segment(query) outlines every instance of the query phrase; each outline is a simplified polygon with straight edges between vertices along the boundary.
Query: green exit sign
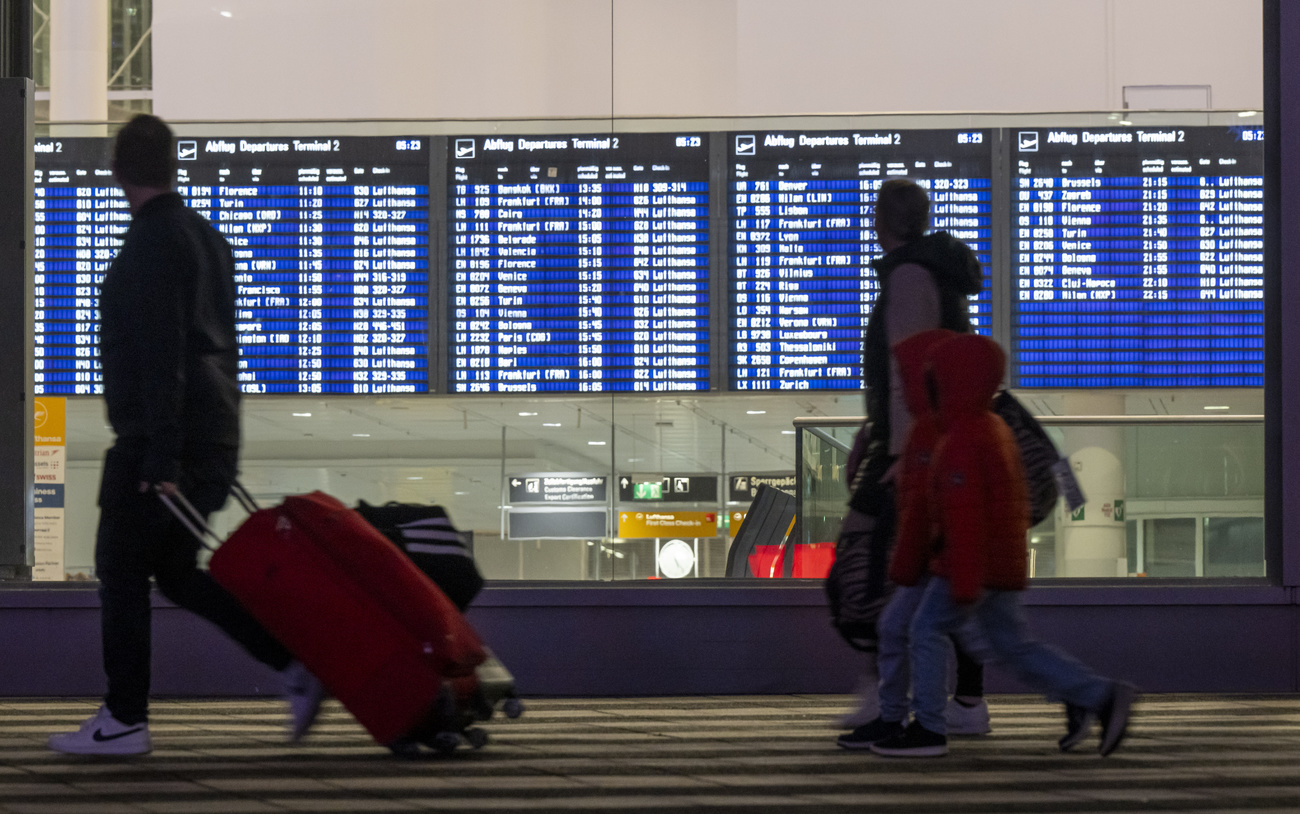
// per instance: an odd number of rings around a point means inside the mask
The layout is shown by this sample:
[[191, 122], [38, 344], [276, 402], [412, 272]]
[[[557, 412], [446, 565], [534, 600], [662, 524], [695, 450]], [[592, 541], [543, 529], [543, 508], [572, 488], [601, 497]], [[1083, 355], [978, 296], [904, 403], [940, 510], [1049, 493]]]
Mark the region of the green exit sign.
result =
[[633, 500], [662, 500], [663, 485], [661, 481], [656, 481], [652, 482], [633, 483]]

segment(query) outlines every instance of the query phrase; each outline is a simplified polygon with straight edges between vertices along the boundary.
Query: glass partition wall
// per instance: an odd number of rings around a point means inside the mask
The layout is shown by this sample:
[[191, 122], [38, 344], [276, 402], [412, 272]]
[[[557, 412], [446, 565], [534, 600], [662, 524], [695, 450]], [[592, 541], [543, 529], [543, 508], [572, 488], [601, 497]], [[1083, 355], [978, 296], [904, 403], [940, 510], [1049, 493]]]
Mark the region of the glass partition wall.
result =
[[[888, 175], [912, 175], [947, 209], [936, 221], [977, 247], [987, 282], [973, 310], [976, 328], [997, 338], [1012, 354], [1011, 384], [1085, 468], [1090, 501], [1079, 518], [1058, 517], [1031, 532], [1034, 577], [1262, 577], [1262, 386], [1252, 377], [1263, 345], [1250, 300], [1233, 298], [1254, 286], [1253, 186], [1186, 187], [1174, 173], [1194, 169], [1197, 177], [1236, 176], [1231, 164], [1197, 167], [1175, 150], [1144, 180], [1157, 182], [1093, 199], [1132, 197], [1135, 219], [1119, 260], [1099, 260], [1065, 200], [1091, 205], [1077, 186], [1047, 183], [1071, 165], [1106, 178], [1105, 161], [1153, 161], [1133, 152], [1100, 158], [1059, 152], [1084, 134], [1130, 134], [1133, 144], [1208, 128], [1219, 138], [1237, 135], [1223, 161], [1255, 148], [1258, 114], [1230, 112], [434, 122], [175, 122], [178, 135], [197, 156], [183, 186], [195, 204], [243, 221], [250, 275], [264, 270], [293, 275], [293, 285], [329, 285], [325, 278], [298, 280], [298, 274], [367, 273], [351, 280], [350, 336], [321, 353], [294, 356], [288, 392], [258, 394], [259, 368], [248, 368], [242, 481], [261, 502], [320, 488], [342, 499], [444, 504], [490, 580], [688, 580], [726, 575], [727, 550], [760, 483], [795, 492], [801, 504], [794, 546], [833, 541], [843, 506], [843, 455], [861, 421], [860, 328], [874, 297], [869, 193]], [[1224, 338], [1239, 356], [1220, 376], [1134, 374], [1131, 358], [1064, 357], [1023, 326], [1054, 318], [1052, 330], [1071, 330], [1070, 311], [1034, 312], [1046, 291], [1064, 306], [1078, 289], [1094, 311], [1113, 287], [1080, 267], [1116, 262], [1165, 308], [1143, 317], [1150, 327], [1176, 306], [1180, 287], [1223, 301], [1203, 335]], [[47, 396], [56, 396], [56, 322], [67, 326], [69, 346], [94, 305], [69, 304], [55, 314], [55, 261], [73, 261], [91, 289], [111, 257], [112, 242], [57, 245], [61, 223], [93, 224], [114, 213], [109, 181], [38, 175], [38, 323], [43, 322]], [[103, 451], [112, 439], [94, 390], [93, 355], [70, 367], [61, 562], [46, 575], [93, 579], [94, 499]], [[547, 335], [502, 301], [550, 230], [573, 237], [573, 335]], [[350, 214], [346, 249], [294, 214], [291, 257], [258, 261], [288, 220], [267, 210], [315, 206], [369, 212], [362, 231]], [[398, 366], [377, 364], [378, 347], [403, 334], [426, 347], [425, 392], [404, 393]], [[843, 315], [799, 308], [818, 289], [802, 282], [850, 279], [853, 321], [838, 322], [831, 337], [810, 321]], [[349, 155], [331, 163], [340, 140], [382, 138], [426, 174], [398, 182], [374, 174], [396, 156]], [[408, 250], [419, 254], [426, 277], [403, 281], [427, 299], [397, 304], [384, 265]], [[949, 169], [946, 153], [918, 149], [891, 167], [887, 143], [924, 144], [936, 132], [981, 160]], [[224, 203], [275, 172], [295, 172], [280, 204]], [[300, 337], [328, 337], [328, 303], [294, 302], [291, 332]], [[689, 279], [681, 274], [633, 277], [626, 304], [599, 272], [626, 262], [636, 269], [709, 270]], [[606, 328], [616, 317], [640, 318], [635, 308], [696, 308], [675, 327]], [[303, 167], [259, 170], [242, 145], [285, 144]], [[38, 170], [60, 148], [72, 149], [55, 124], [38, 132]], [[389, 228], [400, 213], [422, 208], [427, 225], [408, 235]], [[671, 134], [643, 155], [608, 152], [636, 145], [638, 134]], [[275, 344], [273, 318], [249, 315], [248, 333]], [[552, 387], [516, 388], [515, 371], [532, 367]], [[834, 209], [841, 186], [862, 191], [852, 214]], [[331, 371], [347, 370], [350, 393], [330, 392]], [[1195, 271], [1175, 241], [1196, 233]], [[215, 518], [223, 534], [240, 521], [229, 507]], [[61, 221], [57, 189], [76, 190]], [[654, 383], [683, 381], [689, 367], [693, 390]], [[791, 150], [789, 163], [763, 150]]]
[[[1266, 578], [1268, 556], [1264, 533], [1264, 428], [1263, 415], [1192, 415], [1039, 416], [1061, 453], [1069, 458], [1088, 501], [1073, 513], [1060, 501], [1055, 512], [1028, 533], [1030, 578]], [[848, 495], [844, 467], [860, 419], [798, 418], [798, 530], [792, 546], [826, 545], [835, 541]]]

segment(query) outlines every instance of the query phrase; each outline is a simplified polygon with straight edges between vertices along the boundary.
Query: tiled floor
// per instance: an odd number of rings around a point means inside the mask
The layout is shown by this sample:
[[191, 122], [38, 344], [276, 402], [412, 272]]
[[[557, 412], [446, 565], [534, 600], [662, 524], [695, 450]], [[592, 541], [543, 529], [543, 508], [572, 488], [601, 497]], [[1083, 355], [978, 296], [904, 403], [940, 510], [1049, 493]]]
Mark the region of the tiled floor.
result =
[[492, 741], [483, 751], [461, 751], [448, 758], [401, 760], [373, 744], [343, 710], [332, 703], [303, 745], [284, 744], [281, 706], [274, 701], [184, 700], [155, 702], [151, 727], [156, 751], [148, 757], [125, 759], [70, 758], [44, 749], [47, 733], [71, 727], [96, 709], [94, 700], [0, 700], [0, 811], [21, 814], [104, 814], [152, 812], [517, 811], [780, 811], [975, 812], [1300, 811], [1300, 697], [1164, 696], [1143, 699], [1128, 742], [1111, 758], [1098, 758], [1093, 742], [1066, 756], [1054, 748], [1064, 724], [1060, 709], [1026, 697], [995, 697], [992, 736], [953, 740], [948, 758], [892, 760], [837, 750], [829, 723], [847, 699], [821, 696], [533, 700], [521, 720], [489, 722]]

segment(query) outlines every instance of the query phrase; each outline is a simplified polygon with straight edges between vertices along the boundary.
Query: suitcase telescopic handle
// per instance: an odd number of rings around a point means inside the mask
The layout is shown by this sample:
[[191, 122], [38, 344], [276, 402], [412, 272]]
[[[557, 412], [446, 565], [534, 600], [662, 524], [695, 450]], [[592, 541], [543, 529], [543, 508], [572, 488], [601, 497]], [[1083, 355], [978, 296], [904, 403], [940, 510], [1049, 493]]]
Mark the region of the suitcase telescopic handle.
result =
[[[160, 500], [199, 542], [203, 546], [211, 551], [215, 551], [216, 547], [207, 541], [212, 539], [219, 545], [224, 541], [207, 523], [205, 519], [182, 493], [178, 491], [170, 494], [158, 487], [154, 487]], [[242, 507], [251, 515], [259, 509], [257, 502], [240, 482], [236, 481], [232, 484], [231, 492]]]
[[261, 508], [256, 501], [243, 485], [237, 480], [232, 483], [231, 492], [244, 510], [249, 514], [253, 514]]
[[219, 535], [208, 525], [203, 517], [183, 494], [178, 491], [170, 494], [155, 486], [156, 493], [161, 501], [198, 541], [203, 547], [215, 552], [216, 546], [209, 543], [208, 539], [214, 540], [218, 545], [223, 542]]

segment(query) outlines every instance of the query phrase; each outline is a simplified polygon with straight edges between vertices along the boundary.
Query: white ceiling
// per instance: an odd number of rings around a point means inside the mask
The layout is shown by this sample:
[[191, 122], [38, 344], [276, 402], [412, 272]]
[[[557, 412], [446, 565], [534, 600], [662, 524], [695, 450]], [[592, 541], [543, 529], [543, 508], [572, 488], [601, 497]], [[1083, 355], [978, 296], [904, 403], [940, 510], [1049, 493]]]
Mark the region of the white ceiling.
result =
[[[504, 435], [508, 459], [533, 458], [552, 467], [608, 470], [612, 459], [619, 471], [722, 471], [724, 445], [727, 471], [769, 471], [794, 469], [793, 419], [802, 416], [860, 416], [864, 407], [860, 393], [746, 395], [718, 393], [676, 398], [638, 397], [592, 397], [498, 398], [439, 396], [388, 398], [360, 397], [265, 397], [244, 399], [244, 460], [500, 460]], [[1034, 412], [1053, 415], [1148, 414], [1214, 415], [1264, 412], [1262, 390], [1039, 392], [1023, 394]], [[69, 453], [72, 460], [98, 458], [111, 441], [100, 398], [69, 399]], [[1205, 411], [1206, 406], [1227, 406], [1228, 410]]]

